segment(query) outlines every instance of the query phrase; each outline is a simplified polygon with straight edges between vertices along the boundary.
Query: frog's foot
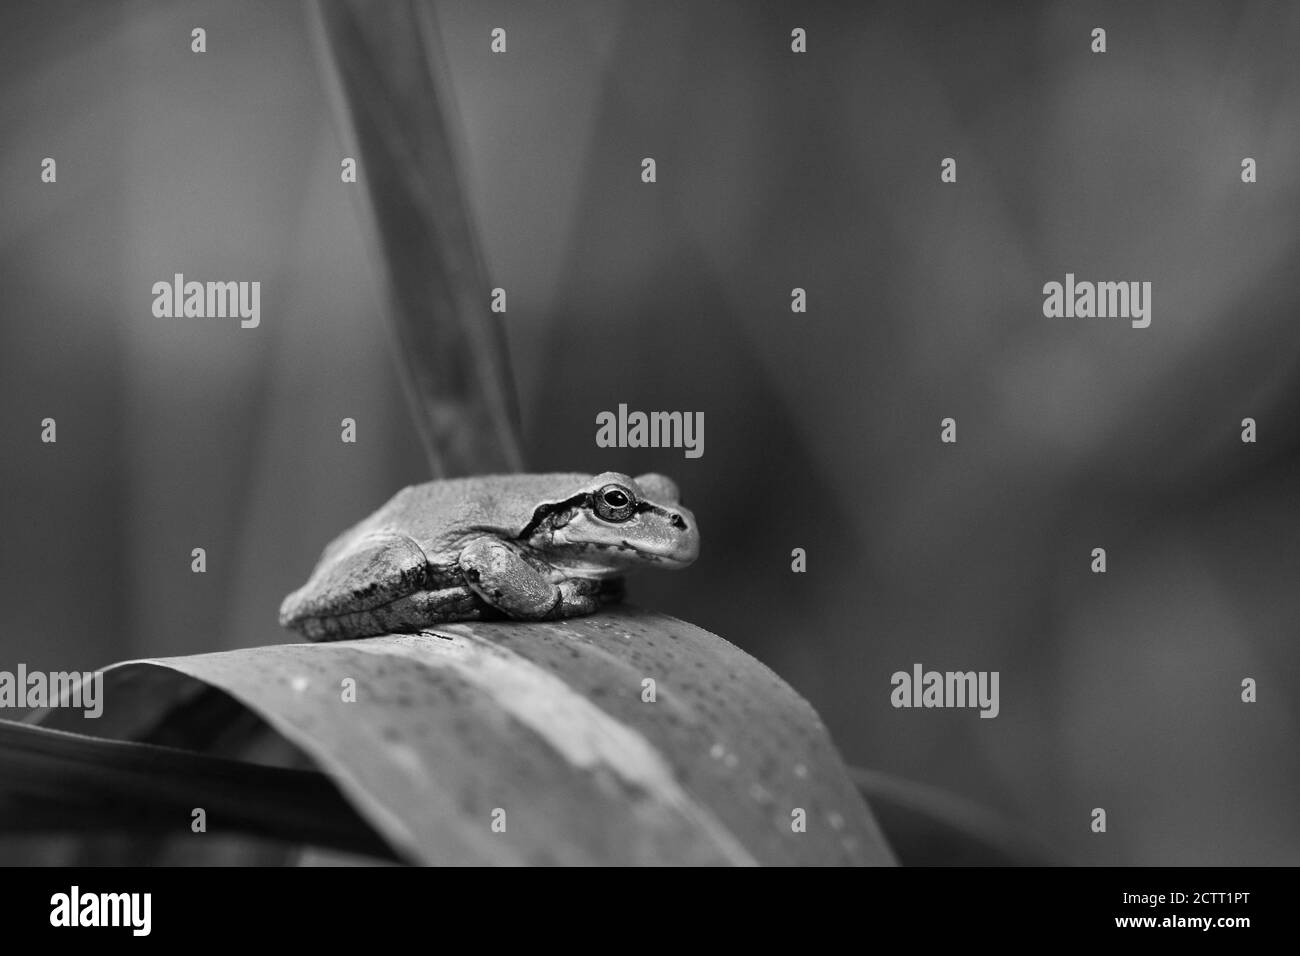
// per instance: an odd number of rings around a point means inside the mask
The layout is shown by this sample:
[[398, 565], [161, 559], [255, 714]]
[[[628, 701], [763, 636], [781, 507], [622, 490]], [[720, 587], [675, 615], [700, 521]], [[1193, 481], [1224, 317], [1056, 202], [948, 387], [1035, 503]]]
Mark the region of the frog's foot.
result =
[[581, 616], [594, 613], [603, 605], [621, 600], [623, 593], [623, 578], [609, 579], [570, 579], [562, 581], [559, 585], [560, 599], [545, 617], [553, 619]]

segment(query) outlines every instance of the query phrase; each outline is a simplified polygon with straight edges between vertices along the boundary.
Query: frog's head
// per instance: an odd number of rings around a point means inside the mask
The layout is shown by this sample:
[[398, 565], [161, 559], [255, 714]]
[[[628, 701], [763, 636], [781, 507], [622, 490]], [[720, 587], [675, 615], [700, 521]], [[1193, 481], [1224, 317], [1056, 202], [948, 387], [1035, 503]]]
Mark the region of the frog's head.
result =
[[677, 486], [669, 478], [656, 474], [645, 474], [635, 479], [620, 473], [606, 471], [581, 485], [563, 500], [541, 505], [524, 534], [551, 562], [594, 575], [639, 566], [683, 568], [695, 561], [699, 550], [699, 534], [693, 513], [679, 504]]

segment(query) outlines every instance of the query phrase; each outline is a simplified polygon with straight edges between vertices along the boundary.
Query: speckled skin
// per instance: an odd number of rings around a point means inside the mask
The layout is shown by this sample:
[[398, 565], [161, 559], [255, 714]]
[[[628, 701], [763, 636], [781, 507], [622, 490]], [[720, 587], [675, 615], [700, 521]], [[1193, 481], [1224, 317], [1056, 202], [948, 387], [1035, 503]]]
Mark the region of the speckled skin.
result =
[[[622, 570], [638, 566], [685, 567], [698, 553], [699, 537], [693, 514], [678, 504], [675, 484], [661, 475], [630, 476], [609, 472], [594, 476], [581, 474], [504, 475], [431, 482], [403, 489], [384, 506], [329, 544], [307, 583], [284, 600], [279, 621], [312, 640], [336, 640], [419, 630], [443, 622], [500, 617], [543, 620], [585, 615], [622, 596]], [[613, 483], [628, 490], [636, 502], [635, 513], [623, 521], [603, 521], [593, 508], [592, 495]]]

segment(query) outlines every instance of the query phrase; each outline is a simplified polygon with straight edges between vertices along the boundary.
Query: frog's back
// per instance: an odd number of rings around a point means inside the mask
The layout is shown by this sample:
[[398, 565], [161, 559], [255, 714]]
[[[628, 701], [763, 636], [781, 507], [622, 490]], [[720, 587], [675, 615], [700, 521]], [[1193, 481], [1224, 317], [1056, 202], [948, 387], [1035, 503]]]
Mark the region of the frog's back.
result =
[[462, 546], [472, 538], [489, 532], [505, 538], [514, 537], [529, 523], [538, 504], [560, 500], [590, 479], [590, 475], [563, 474], [505, 475], [434, 481], [404, 488], [378, 510], [333, 540], [326, 548], [306, 584], [287, 597], [281, 609], [281, 623], [313, 635], [331, 620], [375, 609], [414, 592], [434, 588], [455, 588], [460, 584], [456, 564]]
[[376, 512], [345, 535], [365, 535], [378, 531], [398, 532], [414, 539], [432, 560], [449, 550], [458, 551], [466, 538], [489, 531], [512, 538], [528, 524], [540, 503], [559, 500], [590, 480], [590, 476], [577, 473], [497, 475], [434, 481], [406, 487]]

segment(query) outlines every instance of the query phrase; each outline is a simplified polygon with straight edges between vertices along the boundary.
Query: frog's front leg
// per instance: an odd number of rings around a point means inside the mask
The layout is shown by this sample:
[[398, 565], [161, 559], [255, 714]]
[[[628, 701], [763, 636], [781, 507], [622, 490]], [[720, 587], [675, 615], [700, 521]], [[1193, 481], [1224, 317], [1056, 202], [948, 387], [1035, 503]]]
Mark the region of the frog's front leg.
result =
[[569, 580], [554, 583], [532, 565], [512, 546], [496, 538], [485, 536], [472, 540], [459, 555], [459, 564], [468, 586], [489, 605], [510, 617], [528, 620], [554, 619], [593, 613], [609, 596], [610, 588], [597, 581]]
[[494, 608], [511, 617], [536, 620], [547, 617], [561, 601], [560, 589], [530, 564], [511, 546], [496, 538], [485, 536], [474, 539], [460, 552], [459, 565], [467, 584], [477, 595]]

